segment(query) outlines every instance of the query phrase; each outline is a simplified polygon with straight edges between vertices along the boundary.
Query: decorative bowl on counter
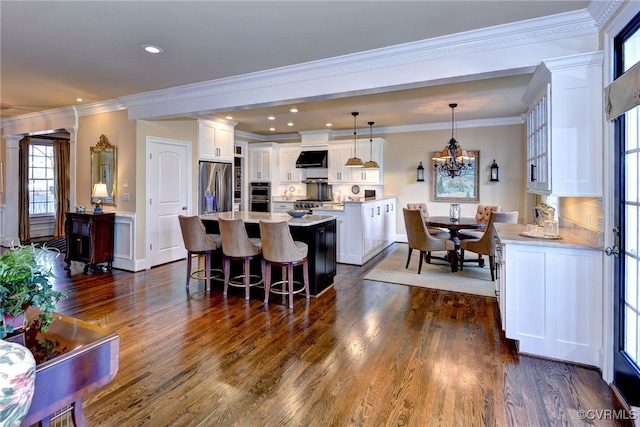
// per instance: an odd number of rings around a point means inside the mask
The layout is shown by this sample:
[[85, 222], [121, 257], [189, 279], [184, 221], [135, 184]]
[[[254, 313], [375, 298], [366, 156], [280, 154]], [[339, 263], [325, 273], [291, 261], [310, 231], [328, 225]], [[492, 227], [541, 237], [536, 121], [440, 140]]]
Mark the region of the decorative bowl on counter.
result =
[[286, 212], [292, 217], [296, 218], [300, 218], [304, 216], [308, 212], [305, 210], [290, 210]]

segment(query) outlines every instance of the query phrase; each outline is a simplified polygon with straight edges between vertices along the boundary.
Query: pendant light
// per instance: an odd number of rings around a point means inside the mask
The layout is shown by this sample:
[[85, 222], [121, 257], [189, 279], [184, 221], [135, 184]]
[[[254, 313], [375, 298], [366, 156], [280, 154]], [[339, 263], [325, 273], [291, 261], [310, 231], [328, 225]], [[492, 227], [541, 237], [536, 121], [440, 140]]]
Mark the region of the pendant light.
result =
[[471, 173], [475, 173], [475, 170], [473, 153], [469, 153], [461, 148], [458, 142], [454, 137], [454, 110], [458, 104], [452, 103], [448, 105], [451, 109], [452, 118], [451, 121], [452, 133], [450, 141], [444, 148], [442, 152], [435, 152], [433, 159], [434, 163], [433, 168], [440, 176], [453, 178], [465, 175]]
[[370, 169], [378, 169], [380, 168], [377, 162], [375, 162], [372, 158], [372, 127], [374, 124], [373, 120], [372, 122], [371, 120], [368, 124], [370, 128], [370, 160], [364, 163], [364, 164], [363, 168]]
[[363, 161], [357, 157], [357, 133], [356, 118], [359, 113], [357, 112], [353, 112], [351, 113], [354, 118], [354, 157], [348, 159], [345, 165], [347, 167], [363, 167]]

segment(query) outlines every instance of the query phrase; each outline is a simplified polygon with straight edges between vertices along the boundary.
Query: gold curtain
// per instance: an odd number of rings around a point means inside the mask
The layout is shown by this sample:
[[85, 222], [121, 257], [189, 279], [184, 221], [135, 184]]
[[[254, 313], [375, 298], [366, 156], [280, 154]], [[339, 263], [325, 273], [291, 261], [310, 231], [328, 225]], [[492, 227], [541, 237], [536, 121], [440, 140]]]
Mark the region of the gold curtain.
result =
[[29, 152], [30, 138], [26, 137], [19, 141], [19, 182], [18, 205], [18, 228], [19, 238], [21, 243], [30, 243], [30, 227], [29, 204]]
[[70, 174], [69, 170], [70, 158], [70, 144], [68, 140], [55, 139], [53, 145], [55, 182], [54, 180], [56, 195], [56, 206], [54, 232], [54, 238], [64, 237], [65, 233], [64, 223], [65, 221], [65, 212], [69, 211], [70, 193]]

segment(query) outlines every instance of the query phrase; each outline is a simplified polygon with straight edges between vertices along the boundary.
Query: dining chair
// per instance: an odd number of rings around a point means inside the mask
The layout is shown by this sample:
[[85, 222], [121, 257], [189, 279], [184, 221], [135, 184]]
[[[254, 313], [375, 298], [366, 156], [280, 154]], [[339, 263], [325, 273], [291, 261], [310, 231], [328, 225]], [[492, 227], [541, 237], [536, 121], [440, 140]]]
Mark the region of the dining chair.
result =
[[192, 276], [191, 271], [192, 255], [205, 255], [205, 272], [206, 282], [211, 290], [211, 257], [213, 252], [222, 247], [222, 241], [219, 234], [207, 234], [204, 225], [198, 216], [191, 216], [179, 215], [178, 217], [185, 247], [188, 252], [187, 259], [187, 272], [186, 289], [189, 290], [189, 284]]
[[[407, 203], [407, 209], [416, 210], [420, 210], [424, 218], [426, 218], [430, 216], [426, 203]], [[428, 226], [428, 231], [432, 236], [436, 236], [436, 235], [440, 238], [445, 238], [446, 236], [441, 233], [446, 233], [448, 234], [447, 230], [437, 227]]]
[[[252, 259], [262, 253], [262, 241], [258, 238], [249, 238], [243, 220], [239, 218], [235, 219], [227, 219], [220, 217], [218, 219], [219, 229], [222, 243], [224, 284], [223, 295], [226, 297], [229, 285], [234, 286], [243, 286], [245, 289], [245, 299], [249, 301], [250, 295], [250, 287], [261, 284], [263, 280], [261, 276], [251, 275], [250, 268], [250, 263]], [[243, 265], [243, 274], [230, 279], [231, 265], [231, 261], [242, 261]], [[251, 277], [257, 277], [261, 280], [251, 282]], [[235, 281], [242, 278], [242, 284]]]
[[[501, 212], [501, 205], [487, 205], [479, 204], [475, 215], [476, 221], [481, 224], [488, 224], [492, 212]], [[460, 236], [461, 239], [478, 239], [482, 237], [486, 228], [479, 230], [465, 230]]]
[[[484, 265], [478, 261], [481, 260], [483, 255], [489, 256], [489, 265], [491, 273], [491, 280], [495, 281], [495, 229], [493, 226], [494, 223], [517, 223], [519, 214], [518, 211], [506, 212], [498, 212], [492, 211], [490, 215], [489, 222], [482, 237], [478, 239], [461, 240], [460, 245], [460, 269], [462, 272], [464, 262], [479, 262], [479, 265]], [[464, 259], [465, 250], [469, 250], [478, 254], [478, 259], [468, 260]]]
[[413, 249], [416, 249], [420, 251], [418, 270], [418, 274], [420, 274], [423, 261], [430, 264], [432, 258], [441, 259], [451, 263], [453, 268], [456, 261], [452, 261], [451, 257], [433, 257], [430, 252], [439, 251], [448, 251], [448, 255], [455, 254], [454, 250], [455, 248], [454, 242], [448, 239], [442, 239], [431, 236], [426, 225], [421, 210], [417, 209], [413, 209], [403, 208], [403, 212], [408, 242], [408, 255], [405, 270], [409, 265]]
[[[260, 220], [259, 226], [262, 244], [262, 253], [263, 257], [262, 266], [265, 290], [265, 296], [264, 303], [268, 305], [270, 292], [281, 294], [288, 293], [289, 299], [289, 308], [293, 308], [293, 294], [305, 291], [307, 301], [310, 297], [308, 263], [307, 257], [308, 253], [308, 246], [305, 242], [294, 241], [287, 221], [270, 221]], [[283, 291], [271, 289], [271, 271], [273, 266], [277, 266], [282, 267], [282, 275]], [[304, 287], [294, 291], [294, 281], [293, 266], [303, 265], [303, 277]], [[287, 292], [284, 291], [284, 283], [287, 283]]]

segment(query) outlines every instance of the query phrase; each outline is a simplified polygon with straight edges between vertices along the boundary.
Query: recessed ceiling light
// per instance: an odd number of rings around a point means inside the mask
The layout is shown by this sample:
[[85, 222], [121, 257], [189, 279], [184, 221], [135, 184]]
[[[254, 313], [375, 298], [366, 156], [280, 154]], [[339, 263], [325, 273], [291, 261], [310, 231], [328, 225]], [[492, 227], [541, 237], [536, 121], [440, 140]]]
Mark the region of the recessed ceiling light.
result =
[[270, 116], [269, 115], [268, 120], [275, 120], [275, 117], [274, 116]]
[[324, 126], [328, 127], [332, 127], [332, 123], [326, 123], [326, 125]]
[[230, 120], [234, 119], [233, 118], [233, 116], [226, 116], [225, 119]]
[[289, 111], [292, 113], [297, 113], [298, 111], [298, 109], [296, 108], [291, 108]]
[[294, 126], [294, 123], [290, 122], [289, 123], [288, 121], [287, 126]]
[[77, 103], [78, 102], [82, 102], [84, 100], [81, 98], [76, 98]]
[[269, 128], [270, 131], [274, 131], [277, 130], [273, 127]]
[[163, 49], [157, 46], [153, 45], [143, 45], [142, 48], [147, 52], [153, 54], [158, 54], [163, 53]]

